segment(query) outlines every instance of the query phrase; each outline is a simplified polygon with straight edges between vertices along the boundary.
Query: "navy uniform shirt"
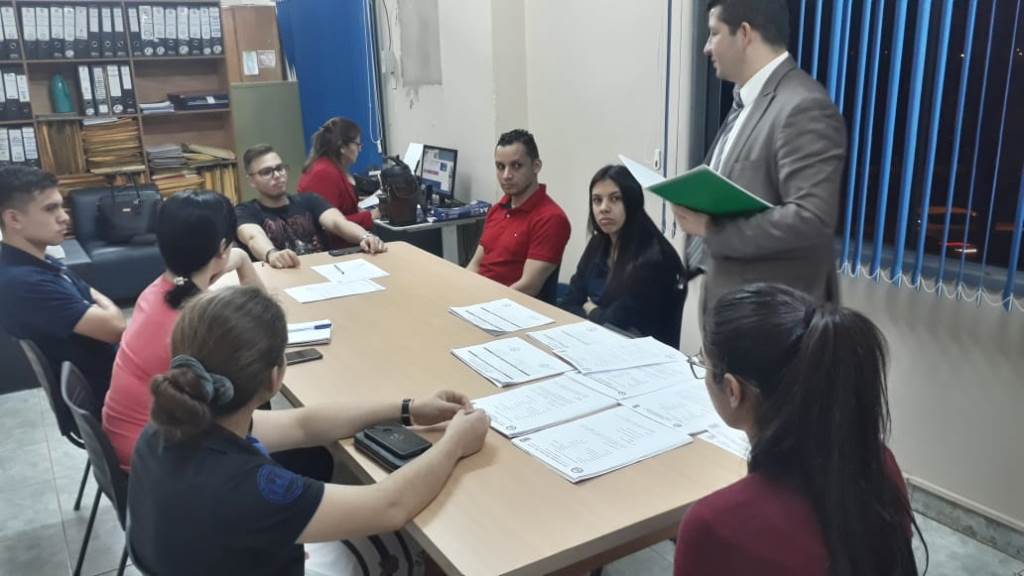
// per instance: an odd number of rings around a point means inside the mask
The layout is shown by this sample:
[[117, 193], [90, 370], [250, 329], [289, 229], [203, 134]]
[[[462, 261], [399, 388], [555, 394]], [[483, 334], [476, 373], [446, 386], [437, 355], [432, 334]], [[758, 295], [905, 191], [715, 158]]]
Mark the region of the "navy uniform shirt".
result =
[[115, 345], [74, 333], [74, 328], [94, 303], [89, 286], [76, 274], [67, 268], [59, 261], [49, 256], [43, 260], [10, 245], [4, 243], [0, 255], [0, 322], [8, 333], [15, 338], [32, 340], [41, 350], [50, 362], [54, 375], [59, 378], [62, 361], [70, 361], [80, 370], [91, 386], [97, 399], [102, 401], [108, 388], [116, 351]]
[[139, 568], [149, 574], [164, 575], [304, 575], [304, 549], [296, 541], [313, 516], [323, 496], [324, 484], [293, 473], [275, 463], [253, 437], [242, 438], [215, 424], [195, 441], [169, 443], [151, 423], [142, 432], [134, 449], [128, 499], [130, 544]]

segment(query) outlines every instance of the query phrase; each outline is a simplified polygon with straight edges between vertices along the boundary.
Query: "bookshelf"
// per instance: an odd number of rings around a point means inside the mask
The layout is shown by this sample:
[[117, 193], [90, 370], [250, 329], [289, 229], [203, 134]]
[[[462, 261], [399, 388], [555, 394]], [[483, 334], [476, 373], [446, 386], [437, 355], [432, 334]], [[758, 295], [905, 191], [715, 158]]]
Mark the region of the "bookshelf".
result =
[[[143, 114], [140, 106], [137, 112], [97, 116], [84, 115], [80, 94], [78, 66], [126, 65], [130, 72], [137, 103], [163, 101], [172, 93], [204, 92], [229, 93], [229, 84], [225, 54], [205, 54], [148, 56], [133, 53], [128, 11], [144, 6], [165, 8], [180, 7], [221, 11], [218, 2], [209, 0], [173, 0], [169, 1], [109, 0], [70, 1], [52, 0], [0, 0], [0, 7], [13, 7], [17, 20], [20, 58], [0, 60], [0, 69], [26, 75], [33, 117], [19, 120], [0, 120], [0, 128], [33, 126], [42, 167], [58, 176], [66, 193], [75, 187], [107, 184], [116, 185], [127, 183], [130, 177], [140, 182], [154, 182], [155, 170], [151, 168], [145, 148], [166, 144], [195, 144], [234, 150], [232, 111], [229, 104], [225, 108], [177, 111], [161, 114]], [[114, 39], [122, 35], [128, 52], [125, 57], [32, 58], [26, 50], [26, 37], [22, 15], [25, 7], [52, 7], [95, 6], [122, 10], [124, 26]], [[138, 144], [142, 152], [142, 169], [90, 169], [86, 162], [83, 142], [72, 143], [77, 134], [81, 139], [82, 121], [96, 118], [113, 118], [133, 121], [137, 126]], [[211, 181], [223, 183], [225, 194], [234, 201], [238, 200], [238, 172], [234, 161], [216, 161], [189, 166], [196, 171], [221, 170], [225, 172]], [[73, 112], [66, 114], [54, 114], [50, 93], [50, 81], [57, 73], [63, 77], [72, 100]], [[52, 147], [47, 155], [42, 149], [43, 145]], [[58, 158], [77, 154], [79, 158]], [[46, 136], [61, 136], [58, 140]]]

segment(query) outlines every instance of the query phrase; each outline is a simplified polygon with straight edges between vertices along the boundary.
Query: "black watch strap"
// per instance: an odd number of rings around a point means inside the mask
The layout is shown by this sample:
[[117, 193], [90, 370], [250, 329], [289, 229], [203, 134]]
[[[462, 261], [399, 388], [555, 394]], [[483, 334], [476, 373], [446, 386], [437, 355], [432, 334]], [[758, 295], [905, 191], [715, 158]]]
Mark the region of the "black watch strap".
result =
[[401, 424], [405, 426], [412, 426], [413, 424], [411, 413], [411, 407], [412, 399], [407, 398], [402, 400], [401, 405]]

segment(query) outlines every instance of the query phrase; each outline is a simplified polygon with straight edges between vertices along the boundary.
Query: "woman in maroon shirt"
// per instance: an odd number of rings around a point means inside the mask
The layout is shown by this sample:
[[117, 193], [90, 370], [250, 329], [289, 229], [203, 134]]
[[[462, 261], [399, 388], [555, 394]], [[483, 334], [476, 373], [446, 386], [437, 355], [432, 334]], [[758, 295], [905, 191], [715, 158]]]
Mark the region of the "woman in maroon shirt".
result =
[[675, 563], [675, 576], [742, 574], [801, 576], [917, 575], [911, 541], [914, 522], [901, 472], [885, 443], [889, 425], [886, 379], [887, 354], [884, 339], [877, 327], [859, 312], [835, 306], [819, 306], [805, 294], [778, 285], [756, 284], [721, 296], [705, 320], [703, 353], [689, 359], [696, 376], [704, 378], [715, 408], [729, 426], [745, 431], [752, 442], [747, 477], [693, 504], [683, 519], [678, 536]]
[[354, 178], [349, 172], [349, 167], [356, 162], [362, 147], [360, 127], [347, 118], [335, 117], [329, 120], [314, 134], [310, 154], [297, 185], [297, 192], [312, 192], [324, 198], [333, 207], [337, 208], [347, 219], [360, 225], [367, 230], [372, 230], [374, 220], [379, 218], [379, 212], [375, 209], [368, 211], [359, 211]]

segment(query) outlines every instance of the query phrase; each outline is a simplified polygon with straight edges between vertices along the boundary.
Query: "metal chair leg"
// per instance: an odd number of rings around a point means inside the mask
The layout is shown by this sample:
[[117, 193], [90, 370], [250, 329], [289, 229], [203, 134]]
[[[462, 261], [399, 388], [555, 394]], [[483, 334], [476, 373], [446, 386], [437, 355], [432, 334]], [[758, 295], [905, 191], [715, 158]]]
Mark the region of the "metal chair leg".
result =
[[[128, 553], [127, 540], [126, 541], [119, 563], [118, 567], [117, 576], [123, 576], [125, 572]], [[127, 539], [127, 533], [125, 534], [125, 538]]]
[[100, 502], [101, 496], [101, 491], [98, 487], [96, 493], [83, 539], [73, 576], [80, 576], [88, 545]]
[[86, 462], [77, 496], [74, 505], [73, 510], [76, 511], [80, 510], [81, 502], [87, 482], [90, 470], [91, 470], [91, 462], [87, 459]]

